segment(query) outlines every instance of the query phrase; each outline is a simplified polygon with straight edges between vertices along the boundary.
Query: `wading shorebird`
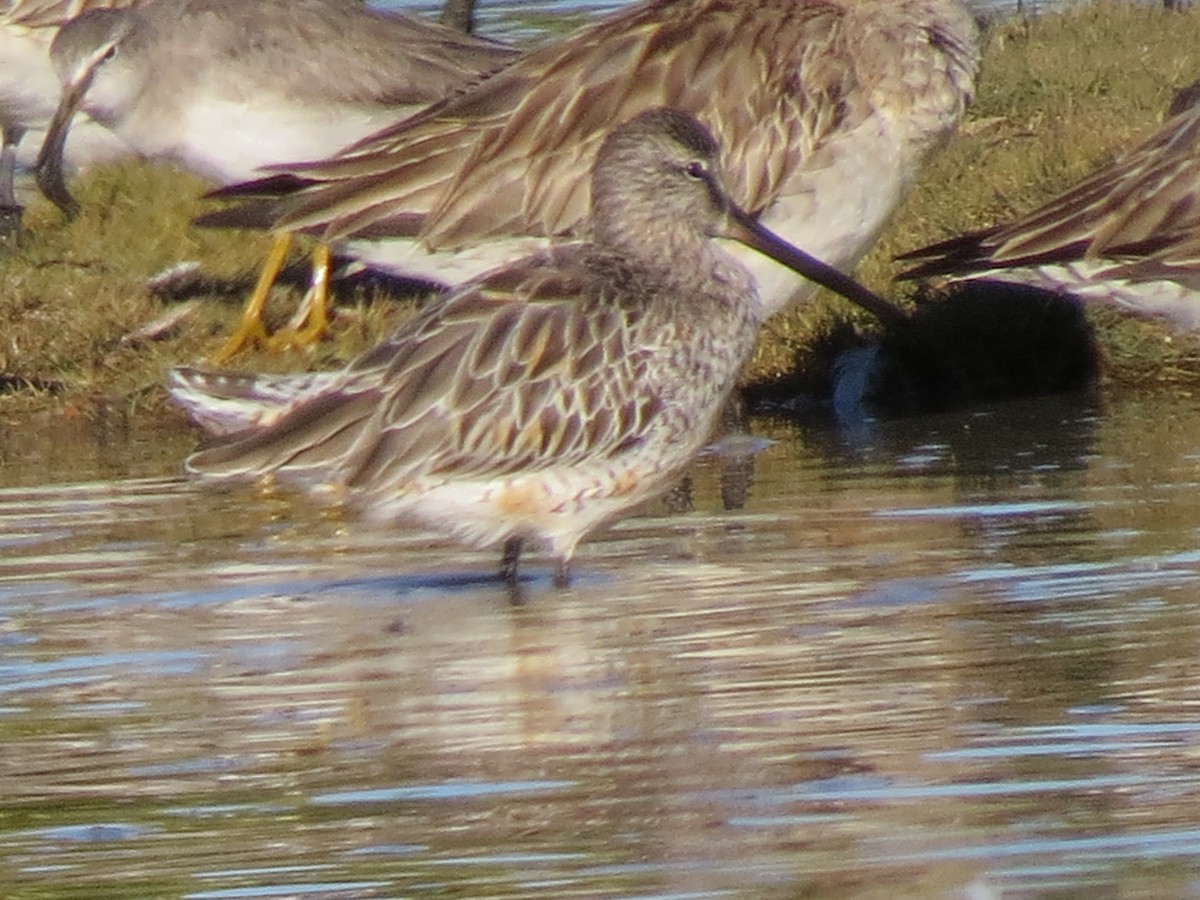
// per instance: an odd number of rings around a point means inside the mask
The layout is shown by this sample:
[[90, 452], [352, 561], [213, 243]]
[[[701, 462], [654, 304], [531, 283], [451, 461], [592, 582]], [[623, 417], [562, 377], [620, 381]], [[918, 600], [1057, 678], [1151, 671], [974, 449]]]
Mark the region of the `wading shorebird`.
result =
[[[19, 221], [20, 209], [15, 196], [13, 181], [16, 165], [32, 166], [61, 93], [61, 87], [49, 55], [50, 45], [59, 28], [68, 20], [90, 9], [127, 6], [133, 0], [0, 0], [0, 161], [0, 209], [13, 221]], [[69, 162], [74, 167], [130, 153], [115, 135], [96, 123], [80, 122], [65, 152]]]
[[557, 562], [556, 583], [567, 584], [569, 562], [581, 537], [667, 487], [702, 447], [754, 344], [764, 311], [752, 274], [714, 239], [736, 240], [806, 275], [826, 276], [826, 267], [777, 238], [729, 200], [717, 173], [717, 146], [707, 129], [682, 112], [662, 109], [645, 112], [612, 132], [599, 147], [591, 179], [590, 241], [558, 243], [488, 274], [424, 310], [386, 341], [338, 373], [262, 378], [179, 369], [171, 373], [171, 394], [216, 441], [187, 459], [187, 471], [207, 478], [245, 480], [274, 476], [344, 500], [378, 520], [414, 519], [478, 547], [503, 545], [501, 576], [517, 596], [517, 563], [523, 544], [532, 541], [548, 549]]
[[95, 10], [61, 28], [49, 51], [63, 88], [38, 164], [39, 186], [67, 213], [77, 208], [61, 179], [61, 143], [78, 108], [106, 126], [141, 156], [171, 159], [224, 185], [254, 177], [265, 164], [327, 155], [407, 114], [460, 89], [515, 57], [516, 50], [435, 24], [370, 9], [357, 0], [154, 0], [147, 4], [120, 10]]
[[1072, 295], [1084, 300], [1109, 302], [1137, 313], [1162, 317], [1181, 329], [1200, 330], [1200, 101], [1199, 82], [1179, 92], [1162, 127], [1145, 141], [1042, 206], [1006, 224], [973, 232], [907, 253], [899, 258], [919, 263], [899, 276], [906, 279], [947, 274], [956, 278], [1014, 282]]
[[[852, 268], [874, 241], [924, 161], [955, 129], [972, 95], [978, 63], [976, 22], [959, 0], [645, 0], [529, 54], [463, 93], [321, 161], [272, 167], [273, 176], [216, 193], [246, 202], [200, 218], [200, 224], [273, 228], [279, 239], [239, 328], [217, 356], [226, 359], [247, 343], [268, 341], [259, 316], [276, 271], [286, 257], [288, 240], [296, 232], [310, 233], [386, 271], [453, 287], [556, 239], [581, 237], [587, 210], [587, 172], [608, 128], [648, 108], [670, 105], [694, 115], [714, 132], [722, 148], [721, 166], [734, 201], [784, 237], [842, 270]], [[764, 316], [812, 290], [792, 273], [760, 258], [746, 257], [759, 285]], [[298, 330], [309, 339], [324, 328], [323, 284], [316, 284], [312, 327]]]

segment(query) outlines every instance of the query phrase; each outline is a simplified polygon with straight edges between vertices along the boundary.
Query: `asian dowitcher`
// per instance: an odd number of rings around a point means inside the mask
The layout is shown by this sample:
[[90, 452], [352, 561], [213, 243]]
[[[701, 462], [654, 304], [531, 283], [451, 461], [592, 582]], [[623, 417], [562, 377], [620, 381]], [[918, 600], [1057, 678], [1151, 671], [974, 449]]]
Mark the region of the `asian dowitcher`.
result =
[[[19, 220], [20, 209], [14, 191], [14, 172], [17, 165], [32, 166], [60, 96], [60, 85], [49, 56], [51, 41], [63, 23], [89, 9], [125, 6], [133, 0], [7, 0], [0, 4], [0, 145], [0, 208], [12, 219]], [[66, 150], [66, 156], [73, 167], [101, 159], [109, 159], [129, 152], [120, 140], [98, 124], [88, 122], [78, 125]]]
[[1109, 302], [1138, 313], [1162, 317], [1181, 329], [1200, 329], [1200, 101], [1200, 82], [1180, 91], [1161, 128], [1137, 146], [1040, 207], [1008, 223], [973, 232], [905, 254], [901, 258], [919, 263], [900, 277], [914, 278], [938, 275], [1015, 282], [1070, 294], [1085, 300]]
[[572, 554], [581, 537], [667, 486], [703, 445], [754, 343], [764, 313], [752, 275], [713, 238], [733, 238], [803, 273], [822, 267], [776, 237], [727, 199], [716, 167], [717, 145], [706, 129], [686, 114], [665, 109], [646, 112], [610, 133], [598, 151], [592, 175], [591, 240], [558, 244], [494, 271], [426, 309], [382, 344], [338, 373], [259, 379], [182, 369], [172, 373], [172, 394], [217, 440], [187, 460], [188, 471], [208, 478], [248, 480], [271, 475], [331, 494], [383, 520], [413, 518], [478, 547], [503, 544], [502, 577], [516, 589], [518, 556], [526, 540], [546, 547], [558, 562], [556, 582], [565, 583]]
[[39, 185], [65, 210], [74, 208], [58, 167], [59, 145], [78, 107], [111, 129], [141, 156], [169, 158], [224, 185], [254, 177], [265, 164], [325, 156], [466, 84], [515, 57], [515, 50], [431, 23], [371, 9], [356, 0], [155, 0], [148, 4], [120, 10], [99, 10], [87, 13], [62, 28], [51, 46], [51, 56], [64, 90], [38, 164]]
[[[846, 271], [868, 250], [925, 159], [955, 129], [972, 95], [978, 63], [976, 22], [959, 0], [645, 0], [528, 55], [470, 89], [323, 161], [272, 168], [275, 176], [217, 193], [246, 201], [199, 219], [202, 224], [273, 228], [282, 247], [293, 232], [311, 233], [389, 271], [452, 287], [556, 239], [581, 236], [587, 210], [586, 174], [608, 128], [650, 107], [671, 106], [691, 113], [714, 132], [722, 148], [721, 167], [734, 201], [791, 242]], [[787, 270], [752, 253], [744, 258], [757, 278], [764, 315], [813, 290]], [[222, 355], [263, 334], [258, 318], [266, 288], [249, 302], [245, 321]]]

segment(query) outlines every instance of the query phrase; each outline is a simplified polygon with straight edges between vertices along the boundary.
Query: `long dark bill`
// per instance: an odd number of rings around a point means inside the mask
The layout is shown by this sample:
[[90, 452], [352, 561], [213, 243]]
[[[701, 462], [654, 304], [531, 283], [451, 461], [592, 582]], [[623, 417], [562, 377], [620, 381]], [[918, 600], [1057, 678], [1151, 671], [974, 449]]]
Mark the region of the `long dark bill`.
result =
[[847, 299], [874, 315], [885, 325], [891, 326], [908, 320], [908, 314], [899, 307], [882, 298], [840, 271], [792, 245], [776, 235], [739, 208], [730, 205], [726, 219], [726, 230], [722, 236], [737, 240], [814, 282]]
[[43, 195], [53, 202], [69, 219], [74, 218], [80, 210], [79, 204], [67, 189], [64, 174], [64, 150], [72, 119], [92, 81], [92, 74], [90, 70], [85, 76], [65, 87], [49, 126], [35, 165], [36, 182]]

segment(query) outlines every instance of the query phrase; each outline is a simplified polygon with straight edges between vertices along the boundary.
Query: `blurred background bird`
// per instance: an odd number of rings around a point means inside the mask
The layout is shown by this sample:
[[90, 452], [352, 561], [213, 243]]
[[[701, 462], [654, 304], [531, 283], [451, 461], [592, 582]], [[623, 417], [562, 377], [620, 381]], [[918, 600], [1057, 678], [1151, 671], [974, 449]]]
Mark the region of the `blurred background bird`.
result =
[[[373, 266], [434, 284], [453, 287], [553, 239], [583, 235], [588, 201], [587, 172], [608, 127], [650, 107], [666, 105], [684, 109], [713, 130], [722, 148], [721, 166], [734, 200], [790, 241], [843, 270], [851, 269], [874, 241], [927, 158], [956, 128], [973, 93], [979, 55], [975, 19], [959, 0], [747, 0], [733, 5], [712, 0], [646, 0], [523, 56], [488, 79], [323, 161], [271, 167], [271, 175], [218, 193], [244, 202], [201, 218], [201, 224], [271, 228], [281, 237], [240, 327], [218, 355], [223, 359], [266, 336], [259, 317], [274, 272], [293, 233], [310, 233], [329, 245], [345, 246]], [[766, 315], [814, 289], [773, 262], [744, 257], [755, 273]], [[323, 292], [313, 292], [316, 322], [324, 323]], [[307, 340], [322, 328], [298, 328]]]
[[76, 110], [83, 110], [141, 156], [170, 159], [223, 185], [254, 177], [265, 164], [321, 157], [467, 85], [512, 59], [517, 51], [437, 24], [369, 8], [355, 0], [156, 0], [133, 8], [92, 10], [60, 28], [49, 54], [63, 91], [38, 163], [40, 186], [67, 212], [76, 208], [62, 181], [61, 146]]
[[[14, 190], [14, 172], [17, 166], [27, 168], [33, 165], [60, 96], [60, 84], [49, 55], [51, 42], [63, 23], [89, 10], [125, 7], [134, 0], [7, 0], [0, 5], [0, 163], [0, 230], [11, 230], [19, 225], [21, 208]], [[94, 162], [113, 159], [130, 152], [121, 140], [106, 128], [86, 120], [78, 123], [64, 151], [67, 166], [72, 169]]]

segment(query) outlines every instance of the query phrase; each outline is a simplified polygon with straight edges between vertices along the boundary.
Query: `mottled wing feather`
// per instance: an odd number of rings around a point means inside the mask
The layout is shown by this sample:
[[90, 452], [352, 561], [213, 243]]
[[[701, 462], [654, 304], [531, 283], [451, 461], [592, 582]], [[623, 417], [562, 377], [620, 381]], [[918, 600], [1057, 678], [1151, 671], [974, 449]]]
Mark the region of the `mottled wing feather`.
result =
[[1114, 256], [1124, 263], [1105, 271], [1106, 277], [1137, 282], [1168, 280], [1189, 286], [1193, 291], [1200, 291], [1200, 238], [1194, 228], [1184, 232], [1168, 232], [1156, 235], [1153, 239], [1142, 244], [1123, 247]]
[[[1025, 220], [1027, 226], [998, 234], [998, 258], [1005, 260], [1053, 253], [1055, 247], [1082, 243], [1087, 257], [1106, 256], [1111, 248], [1144, 240], [1157, 230], [1170, 226], [1170, 219], [1179, 213], [1178, 201], [1195, 193], [1195, 184], [1200, 168], [1196, 142], [1200, 135], [1200, 115], [1179, 116], [1153, 137], [1106, 168], [1102, 168]], [[1197, 211], [1193, 208], [1190, 215], [1195, 219]]]
[[[362, 443], [347, 469], [347, 484], [373, 491], [400, 491], [412, 477], [453, 474], [456, 479], [489, 478], [551, 467], [569, 467], [613, 455], [628, 447], [650, 404], [631, 390], [646, 354], [629, 345], [624, 315], [614, 309], [588, 311], [578, 304], [542, 303], [543, 292], [517, 301], [482, 290], [460, 297], [436, 331], [423, 336], [422, 343], [445, 344], [445, 352], [426, 351], [419, 360], [398, 352], [385, 377], [385, 384], [401, 386], [381, 394], [370, 441]], [[597, 354], [582, 353], [581, 342], [599, 349], [605, 364], [597, 365]], [[611, 406], [616, 414], [603, 414]]]
[[168, 382], [172, 397], [194, 424], [203, 429], [211, 436], [220, 436], [274, 421], [292, 406], [297, 397], [318, 392], [336, 383], [343, 376], [336, 372], [309, 373], [272, 376], [209, 371], [190, 367], [176, 367], [168, 373]]
[[656, 401], [637, 392], [650, 350], [633, 344], [631, 313], [578, 299], [583, 283], [560, 265], [550, 267], [550, 276], [536, 264], [503, 272], [501, 281], [485, 281], [422, 316], [345, 372], [337, 385], [299, 402], [268, 428], [235, 435], [189, 459], [189, 469], [215, 477], [254, 477], [272, 472], [296, 481], [339, 484], [377, 496], [401, 492], [416, 479], [453, 473], [455, 479], [486, 478], [603, 460], [631, 448], [656, 410]]
[[[580, 32], [574, 38], [529, 54], [456, 99], [366, 140], [332, 160], [286, 169], [313, 184], [281, 202], [279, 226], [296, 229], [322, 228], [329, 240], [369, 233], [409, 234], [420, 224], [419, 236], [430, 249], [454, 249], [506, 234], [562, 235], [580, 232], [588, 206], [588, 172], [601, 138], [613, 125], [651, 107], [669, 105], [694, 113], [712, 129], [724, 152], [726, 182], [736, 202], [757, 213], [774, 201], [786, 179], [851, 111], [844, 99], [855, 92], [854, 56], [840, 48], [845, 10], [836, 5], [808, 4], [781, 11], [779, 3], [714, 3], [697, 19], [688, 5], [661, 2], [634, 8]], [[740, 52], [726, 52], [735, 33]]]
[[1200, 227], [1200, 195], [1195, 187], [1200, 176], [1200, 108], [1194, 108], [1172, 118], [1148, 140], [1037, 209], [1004, 226], [974, 232], [906, 254], [902, 259], [923, 260], [922, 264], [904, 273], [902, 277], [920, 277], [937, 274], [963, 274], [1000, 267], [1028, 266], [1125, 255], [1147, 246], [1146, 242]]

